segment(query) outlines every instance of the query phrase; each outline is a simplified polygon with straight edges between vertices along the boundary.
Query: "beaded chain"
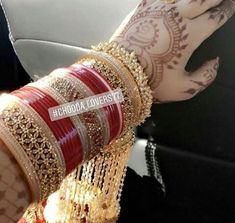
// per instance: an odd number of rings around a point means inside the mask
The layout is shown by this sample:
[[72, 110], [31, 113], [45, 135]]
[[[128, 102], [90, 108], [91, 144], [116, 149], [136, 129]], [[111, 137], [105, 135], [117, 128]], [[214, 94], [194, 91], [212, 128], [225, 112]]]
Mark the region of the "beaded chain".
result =
[[164, 183], [162, 175], [160, 169], [157, 154], [157, 143], [153, 142], [149, 140], [148, 141], [145, 150], [145, 155], [148, 172], [149, 175], [156, 178], [159, 183], [160, 183], [162, 187], [161, 187], [163, 192], [165, 193], [165, 183]]

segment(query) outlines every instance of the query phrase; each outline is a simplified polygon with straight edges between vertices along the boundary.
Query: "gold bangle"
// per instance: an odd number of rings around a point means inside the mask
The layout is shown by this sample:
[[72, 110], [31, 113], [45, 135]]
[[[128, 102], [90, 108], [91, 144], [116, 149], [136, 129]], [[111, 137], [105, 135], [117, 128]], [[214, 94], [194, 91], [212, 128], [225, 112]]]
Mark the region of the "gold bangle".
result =
[[[99, 149], [104, 146], [104, 137], [103, 124], [98, 118], [98, 114], [93, 111], [89, 111], [78, 115], [70, 117], [70, 118], [77, 130], [81, 139], [82, 145], [83, 150], [84, 148], [84, 154], [83, 161], [89, 159], [99, 152]], [[35, 84], [29, 84], [41, 89], [46, 92], [50, 95], [60, 104], [71, 102], [76, 100], [83, 99], [89, 95], [82, 93], [81, 88], [78, 91], [79, 87], [75, 88], [72, 84], [73, 83], [64, 77], [70, 76], [68, 70], [64, 70], [65, 76], [61, 77], [61, 74], [58, 76], [55, 71], [53, 74], [41, 79]]]
[[[90, 146], [90, 141], [88, 140], [88, 136], [87, 129], [84, 124], [79, 117], [69, 117], [71, 121], [75, 127], [81, 141], [81, 145], [83, 150], [83, 161], [86, 157], [86, 155], [90, 153], [91, 145]], [[63, 96], [52, 87], [50, 85], [48, 78], [43, 78], [36, 82], [28, 84], [27, 86], [31, 86], [42, 90], [44, 92], [52, 97], [59, 105], [64, 104], [68, 102]], [[56, 84], [56, 80], [52, 80], [55, 81]]]
[[140, 124], [144, 122], [146, 118], [150, 116], [152, 101], [153, 103], [152, 91], [148, 85], [148, 78], [143, 69], [139, 63], [136, 55], [134, 51], [130, 53], [124, 48], [119, 46], [117, 43], [113, 42], [104, 42], [106, 43], [101, 43], [96, 46], [97, 47], [92, 46], [93, 50], [98, 51], [104, 52], [109, 54], [118, 60], [125, 65], [133, 76], [139, 88], [142, 102], [141, 111], [138, 124]]
[[[91, 111], [79, 114], [78, 116], [81, 120], [86, 129], [89, 143], [88, 150], [85, 157], [84, 158], [83, 162], [84, 162], [90, 159], [99, 152], [100, 148], [103, 147], [108, 139], [107, 136], [109, 137], [108, 130], [109, 129], [108, 124], [106, 119], [100, 110], [95, 110], [97, 111]], [[85, 98], [93, 95], [94, 94], [90, 91], [88, 89], [81, 81], [69, 74], [67, 74], [66, 77], [60, 78], [60, 81], [58, 78], [58, 81], [53, 83], [53, 87], [55, 87], [60, 93], [60, 90], [64, 90], [64, 94], [62, 93], [66, 100], [69, 102]], [[71, 86], [67, 90], [71, 90], [73, 95], [77, 94], [78, 91], [80, 91], [80, 94], [72, 98], [67, 94], [66, 95], [66, 89], [64, 89], [63, 84], [64, 81], [66, 81], [69, 87], [69, 85]]]
[[80, 61], [83, 65], [91, 68], [96, 70], [99, 74], [103, 76], [110, 85], [115, 89], [119, 88], [122, 92], [124, 97], [124, 102], [122, 102], [120, 103], [124, 116], [124, 126], [123, 130], [121, 134], [122, 135], [131, 124], [132, 126], [133, 112], [133, 106], [132, 106], [128, 96], [126, 93], [125, 85], [122, 85], [121, 82], [112, 72], [106, 65], [101, 62], [94, 59], [85, 59]]
[[[2, 139], [6, 144], [21, 166], [27, 178], [31, 180], [29, 182], [33, 195], [33, 201], [41, 201], [43, 200], [58, 189], [65, 175], [65, 164], [62, 152], [53, 134], [37, 113], [27, 105], [21, 102], [21, 100], [14, 96], [8, 95], [12, 100], [1, 112], [1, 126], [5, 129], [8, 136], [1, 134], [3, 137]], [[9, 142], [8, 138], [15, 143], [14, 148]], [[24, 168], [27, 164], [29, 168]], [[19, 160], [19, 155], [20, 153], [21, 159]]]
[[104, 76], [105, 79], [115, 88], [121, 88], [125, 99], [124, 103], [124, 111], [125, 115], [124, 119], [126, 120], [125, 125], [128, 126], [132, 125], [134, 126], [138, 125], [141, 105], [141, 100], [139, 91], [135, 81], [130, 73], [118, 60], [114, 60], [109, 54], [101, 52], [92, 51], [87, 55], [82, 58], [82, 63], [85, 63], [84, 59], [89, 59], [90, 58], [95, 69]]
[[[56, 76], [61, 77], [65, 80], [69, 82], [71, 86], [75, 89], [75, 92], [81, 91], [79, 92], [83, 95], [86, 95], [87, 97], [92, 96], [93, 96], [93, 92], [81, 81], [77, 78], [72, 75], [63, 74], [59, 76], [58, 75]], [[102, 108], [94, 110], [94, 111], [96, 118], [98, 121], [103, 133], [103, 139], [104, 143], [102, 144], [106, 145], [108, 144], [110, 136], [110, 131], [108, 121], [103, 108]]]

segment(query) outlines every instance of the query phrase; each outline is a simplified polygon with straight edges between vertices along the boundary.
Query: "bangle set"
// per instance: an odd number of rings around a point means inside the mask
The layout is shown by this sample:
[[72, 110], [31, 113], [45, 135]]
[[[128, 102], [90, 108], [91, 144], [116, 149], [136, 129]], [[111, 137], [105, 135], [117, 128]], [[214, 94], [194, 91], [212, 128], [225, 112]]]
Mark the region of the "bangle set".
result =
[[[147, 84], [147, 78], [134, 53], [129, 53], [123, 48], [114, 43], [100, 44], [74, 64], [66, 68], [54, 70], [51, 74], [12, 93], [6, 96], [1, 96], [0, 105], [0, 136], [16, 159], [24, 173], [32, 193], [33, 202], [43, 201], [51, 194], [59, 189], [61, 184], [64, 185], [63, 179], [67, 176], [66, 184], [70, 185], [67, 192], [63, 189], [63, 193], [71, 193], [78, 196], [78, 189], [75, 194], [70, 191], [75, 187], [81, 187], [80, 193], [84, 193], [91, 188], [96, 194], [93, 199], [102, 199], [102, 208], [95, 211], [107, 217], [108, 210], [112, 210], [112, 216], [106, 220], [115, 219], [118, 215], [120, 209], [119, 204], [120, 196], [124, 178], [127, 159], [133, 144], [133, 134], [131, 129], [135, 126], [141, 124], [150, 114], [150, 109], [152, 101], [151, 89]], [[124, 100], [79, 114], [52, 121], [49, 113], [49, 109], [97, 95], [110, 92], [116, 90], [121, 90]], [[80, 212], [80, 217], [89, 212], [86, 208], [86, 203], [83, 199], [83, 203], [76, 200], [76, 204], [85, 205], [86, 213]], [[98, 219], [93, 212], [92, 217], [87, 215], [86, 219]], [[65, 199], [71, 209], [71, 201]], [[71, 178], [76, 170], [76, 179]], [[89, 203], [90, 210], [95, 210]]]
[[123, 64], [129, 71], [135, 80], [138, 87], [141, 99], [141, 109], [139, 119], [139, 124], [143, 123], [148, 116], [149, 118], [151, 111], [151, 107], [153, 99], [152, 94], [152, 90], [151, 90], [149, 85], [148, 84], [148, 77], [141, 66], [134, 51], [130, 53], [123, 47], [119, 46], [116, 42], [104, 42], [106, 43], [101, 43], [96, 46], [92, 46], [93, 50], [100, 52], [104, 52], [108, 54], [113, 57], [113, 60], [117, 60]]
[[[112, 89], [110, 85], [96, 72], [84, 66], [79, 64], [75, 64], [70, 67], [71, 71], [75, 71], [71, 74], [78, 78], [84, 83], [96, 94], [104, 93], [116, 89]], [[107, 113], [108, 120], [110, 129], [110, 138], [109, 142], [110, 142], [119, 136], [122, 130], [122, 113], [120, 105], [116, 104], [110, 106], [104, 107], [104, 109]]]
[[124, 133], [128, 127], [133, 125], [137, 125], [139, 120], [138, 119], [140, 111], [141, 100], [138, 89], [134, 81], [134, 80], [130, 74], [127, 74], [128, 71], [120, 68], [113, 60], [108, 59], [109, 55], [99, 52], [99, 53], [94, 51], [89, 54], [83, 57], [79, 62], [86, 66], [96, 70], [99, 73], [105, 78], [107, 82], [115, 88], [121, 88], [124, 98], [124, 102], [121, 103], [124, 115]]

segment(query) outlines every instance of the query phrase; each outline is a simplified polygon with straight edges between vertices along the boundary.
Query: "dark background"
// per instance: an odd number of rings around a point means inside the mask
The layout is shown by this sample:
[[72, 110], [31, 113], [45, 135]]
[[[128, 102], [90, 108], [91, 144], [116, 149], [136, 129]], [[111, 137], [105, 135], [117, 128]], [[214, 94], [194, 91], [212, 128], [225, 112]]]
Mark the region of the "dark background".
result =
[[1, 6], [0, 8], [0, 73], [1, 71], [0, 78], [0, 92], [8, 90], [7, 91], [15, 89], [28, 83], [30, 79], [29, 77], [21, 65], [17, 57], [14, 52], [13, 48], [9, 40], [8, 34], [8, 30], [6, 21]]

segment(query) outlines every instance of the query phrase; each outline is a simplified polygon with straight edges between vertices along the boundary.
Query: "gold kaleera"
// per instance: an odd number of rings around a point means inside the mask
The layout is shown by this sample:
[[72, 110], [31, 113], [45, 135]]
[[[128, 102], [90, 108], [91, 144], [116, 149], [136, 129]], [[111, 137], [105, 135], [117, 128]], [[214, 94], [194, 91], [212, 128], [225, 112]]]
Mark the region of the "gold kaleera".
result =
[[32, 207], [27, 211], [24, 217], [28, 223], [36, 223], [35, 219], [43, 219], [48, 223], [113, 223], [117, 221], [120, 211], [120, 203], [121, 193], [125, 176], [128, 159], [134, 143], [134, 135], [133, 130], [128, 130], [123, 136], [122, 138], [115, 140], [110, 144], [102, 149], [102, 151], [90, 161], [83, 164], [65, 178], [59, 190], [51, 195], [48, 199], [45, 207], [43, 211], [42, 204]]

